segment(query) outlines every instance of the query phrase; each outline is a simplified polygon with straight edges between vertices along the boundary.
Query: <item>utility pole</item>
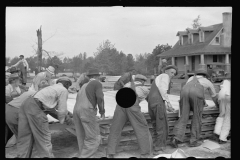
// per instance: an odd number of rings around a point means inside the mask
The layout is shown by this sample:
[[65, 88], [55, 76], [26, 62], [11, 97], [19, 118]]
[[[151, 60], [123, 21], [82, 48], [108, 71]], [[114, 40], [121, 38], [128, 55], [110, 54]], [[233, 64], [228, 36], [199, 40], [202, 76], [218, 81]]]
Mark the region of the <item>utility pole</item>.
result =
[[40, 25], [40, 29], [37, 30], [38, 44], [37, 54], [38, 56], [38, 68], [39, 72], [41, 72], [42, 60], [42, 32], [41, 27]]

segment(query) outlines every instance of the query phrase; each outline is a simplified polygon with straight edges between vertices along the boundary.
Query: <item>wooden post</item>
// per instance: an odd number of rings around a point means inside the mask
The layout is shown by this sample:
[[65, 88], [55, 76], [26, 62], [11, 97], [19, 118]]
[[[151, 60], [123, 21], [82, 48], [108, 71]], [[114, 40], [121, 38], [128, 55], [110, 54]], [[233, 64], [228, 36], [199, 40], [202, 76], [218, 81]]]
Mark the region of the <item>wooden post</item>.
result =
[[41, 72], [42, 60], [42, 32], [41, 27], [40, 25], [40, 29], [37, 30], [38, 44], [38, 48], [37, 52], [38, 58], [38, 66], [39, 72]]

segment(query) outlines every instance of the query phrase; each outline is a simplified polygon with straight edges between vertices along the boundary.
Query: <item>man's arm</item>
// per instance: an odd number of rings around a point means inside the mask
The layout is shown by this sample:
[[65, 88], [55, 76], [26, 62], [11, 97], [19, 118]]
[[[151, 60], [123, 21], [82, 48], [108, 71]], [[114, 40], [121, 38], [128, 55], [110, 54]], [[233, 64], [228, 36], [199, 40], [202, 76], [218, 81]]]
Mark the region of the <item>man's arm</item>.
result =
[[96, 94], [98, 107], [100, 115], [101, 115], [105, 114], [104, 101], [104, 96], [102, 88], [102, 84], [99, 82], [98, 84], [97, 82], [96, 89]]
[[65, 118], [68, 113], [67, 106], [68, 92], [69, 91], [65, 90], [61, 92], [58, 98], [58, 118], [60, 123], [63, 124], [65, 120]]
[[20, 59], [16, 64], [15, 64], [10, 67], [17, 67], [21, 61]]
[[212, 98], [212, 99], [217, 107], [218, 107], [218, 97], [215, 89], [213, 84], [207, 79], [205, 78], [206, 83], [208, 87], [208, 90]]
[[168, 97], [167, 92], [169, 88], [169, 82], [170, 80], [168, 75], [166, 74], [162, 74], [161, 76], [161, 80], [160, 78], [158, 82], [158, 80], [155, 82], [157, 82], [156, 84], [163, 99], [164, 100], [167, 102], [169, 102], [169, 98]]
[[[125, 79], [126, 81], [128, 78], [130, 82], [132, 78], [131, 75], [132, 74], [126, 73], [121, 77], [120, 77], [119, 81], [123, 87], [125, 85], [124, 83]], [[131, 78], [129, 78], [129, 77], [130, 77]]]
[[26, 59], [24, 59], [26, 66], [28, 72], [29, 69], [29, 65]]

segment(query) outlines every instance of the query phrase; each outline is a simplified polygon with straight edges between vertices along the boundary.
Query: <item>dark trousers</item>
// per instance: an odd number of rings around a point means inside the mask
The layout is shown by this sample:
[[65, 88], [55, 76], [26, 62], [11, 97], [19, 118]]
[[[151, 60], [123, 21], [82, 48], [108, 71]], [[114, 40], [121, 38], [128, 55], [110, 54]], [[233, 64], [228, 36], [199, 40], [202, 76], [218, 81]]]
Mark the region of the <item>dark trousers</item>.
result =
[[97, 118], [95, 114], [96, 113], [93, 109], [89, 109], [89, 113], [87, 114], [90, 116], [85, 119], [86, 118], [81, 118], [80, 115], [81, 109], [76, 107], [75, 109], [74, 107], [73, 118], [74, 122], [77, 136], [79, 151], [80, 155], [79, 158], [94, 158], [94, 155], [98, 148], [100, 144], [101, 139], [99, 125], [97, 121]]
[[152, 139], [148, 126], [147, 122], [143, 114], [141, 113], [140, 106], [138, 105], [128, 108], [123, 108], [117, 105], [114, 114], [112, 122], [110, 129], [110, 133], [108, 139], [107, 154], [116, 154], [116, 148], [120, 142], [121, 132], [126, 122], [129, 120], [133, 128], [136, 135], [137, 139], [141, 152], [141, 154], [151, 154], [152, 150]]
[[[166, 142], [168, 137], [168, 123], [166, 109], [165, 104], [164, 104], [159, 103], [154, 106], [148, 106], [148, 111], [151, 118], [151, 120], [153, 127], [154, 142], [154, 150], [160, 150], [161, 148], [166, 146]], [[162, 100], [161, 102], [163, 102]]]
[[174, 127], [173, 132], [175, 137], [174, 138], [182, 142], [184, 141], [184, 137], [186, 132], [186, 127], [189, 119], [189, 115], [190, 111], [193, 111], [193, 114], [190, 131], [191, 135], [190, 142], [191, 143], [198, 140], [200, 138], [202, 121], [201, 123], [203, 109], [205, 100], [204, 99], [204, 92], [202, 86], [198, 86], [201, 84], [196, 84], [198, 85], [185, 85], [182, 90], [180, 96], [180, 110], [181, 116]]
[[30, 158], [32, 153], [33, 145], [38, 153], [39, 157], [54, 157], [52, 153], [51, 134], [49, 130], [48, 123], [48, 119], [46, 115], [40, 107], [40, 103], [36, 102], [32, 97], [29, 97], [22, 105], [20, 108], [19, 113], [18, 134], [17, 142], [18, 156], [20, 158]]

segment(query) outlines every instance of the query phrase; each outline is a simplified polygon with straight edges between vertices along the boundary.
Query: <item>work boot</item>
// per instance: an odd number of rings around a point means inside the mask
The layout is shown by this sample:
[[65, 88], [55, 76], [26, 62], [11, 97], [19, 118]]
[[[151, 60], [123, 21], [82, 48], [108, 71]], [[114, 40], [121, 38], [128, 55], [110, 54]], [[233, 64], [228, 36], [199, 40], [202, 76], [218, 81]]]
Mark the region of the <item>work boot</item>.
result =
[[174, 138], [173, 137], [171, 141], [172, 147], [177, 148], [178, 148], [178, 140]]
[[140, 158], [151, 158], [150, 155], [151, 154], [142, 154], [141, 153]]
[[201, 145], [201, 143], [197, 141], [193, 141], [195, 142], [190, 142], [189, 145], [189, 147], [197, 147]]
[[208, 139], [218, 142], [219, 138], [219, 135], [215, 134], [214, 134]]
[[107, 158], [114, 158], [114, 154], [109, 154], [108, 153]]
[[164, 154], [165, 147], [161, 147], [158, 149], [154, 149], [153, 154], [154, 155]]
[[220, 144], [224, 144], [228, 142], [227, 141], [223, 141], [219, 139], [218, 143]]

